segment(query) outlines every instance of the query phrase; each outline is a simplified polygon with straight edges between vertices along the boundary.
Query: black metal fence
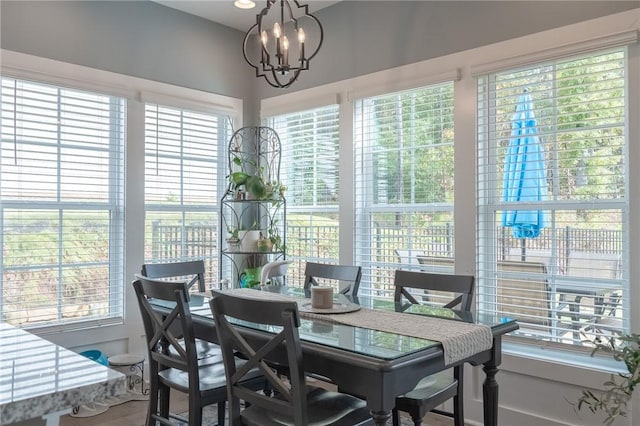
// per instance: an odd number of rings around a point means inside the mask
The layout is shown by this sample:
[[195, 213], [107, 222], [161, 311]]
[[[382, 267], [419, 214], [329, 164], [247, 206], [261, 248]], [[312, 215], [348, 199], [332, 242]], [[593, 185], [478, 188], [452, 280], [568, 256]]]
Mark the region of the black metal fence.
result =
[[[552, 229], [544, 228], [538, 237], [530, 239], [518, 239], [513, 237], [510, 228], [496, 227], [498, 258], [514, 260], [514, 255], [526, 260], [530, 253], [543, 251], [554, 252], [560, 272], [566, 268], [571, 251], [597, 253], [622, 254], [622, 232], [618, 230], [577, 228], [567, 226], [563, 228]], [[371, 257], [381, 262], [396, 263], [397, 259], [396, 250], [419, 250], [428, 256], [453, 257], [454, 237], [454, 228], [452, 224], [437, 225], [412, 229], [375, 224], [371, 234]], [[209, 258], [214, 259], [217, 255], [217, 224], [170, 225], [154, 222], [152, 226], [152, 258], [157, 260], [175, 258]], [[288, 224], [287, 229], [287, 257], [295, 257], [321, 259], [338, 259], [338, 226], [327, 225], [315, 226], [294, 225]]]

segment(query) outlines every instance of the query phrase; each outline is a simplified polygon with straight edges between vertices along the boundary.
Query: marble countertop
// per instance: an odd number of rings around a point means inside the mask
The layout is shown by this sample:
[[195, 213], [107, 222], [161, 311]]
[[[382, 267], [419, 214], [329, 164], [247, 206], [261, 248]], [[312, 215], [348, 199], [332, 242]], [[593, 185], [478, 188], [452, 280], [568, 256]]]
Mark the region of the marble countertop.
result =
[[40, 417], [47, 414], [61, 411], [102, 397], [116, 395], [125, 391], [126, 376], [76, 353], [52, 343], [42, 338], [5, 323], [0, 323], [0, 418], [3, 425]]

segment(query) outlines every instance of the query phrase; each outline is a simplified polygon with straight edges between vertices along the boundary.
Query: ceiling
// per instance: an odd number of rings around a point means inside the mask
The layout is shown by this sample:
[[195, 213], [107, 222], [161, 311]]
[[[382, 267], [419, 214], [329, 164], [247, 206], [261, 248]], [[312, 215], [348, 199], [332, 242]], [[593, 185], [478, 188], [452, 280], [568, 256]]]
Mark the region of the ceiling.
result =
[[[254, 0], [256, 4], [255, 8], [247, 10], [236, 8], [233, 4], [235, 0], [168, 0], [152, 0], [157, 3], [194, 15], [243, 31], [247, 31], [252, 25], [256, 23], [256, 16], [266, 5], [266, 0]], [[303, 0], [300, 4], [308, 4], [311, 13], [334, 4], [341, 0], [334, 1], [324, 0]]]

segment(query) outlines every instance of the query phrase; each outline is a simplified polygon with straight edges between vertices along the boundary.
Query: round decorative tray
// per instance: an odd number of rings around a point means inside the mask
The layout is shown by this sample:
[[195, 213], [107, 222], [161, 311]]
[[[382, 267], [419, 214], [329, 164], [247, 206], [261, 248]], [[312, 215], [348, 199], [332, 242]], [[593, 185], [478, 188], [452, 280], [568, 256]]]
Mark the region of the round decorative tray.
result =
[[313, 308], [311, 302], [304, 302], [300, 304], [299, 309], [300, 311], [318, 314], [336, 314], [347, 313], [357, 311], [361, 308], [359, 305], [351, 303], [342, 303], [334, 301], [333, 308]]

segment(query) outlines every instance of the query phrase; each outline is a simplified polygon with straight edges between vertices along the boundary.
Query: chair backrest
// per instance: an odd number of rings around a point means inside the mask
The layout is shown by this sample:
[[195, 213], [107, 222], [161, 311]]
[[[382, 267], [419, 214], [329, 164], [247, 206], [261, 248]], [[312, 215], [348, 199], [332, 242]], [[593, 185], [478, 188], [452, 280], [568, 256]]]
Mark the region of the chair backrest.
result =
[[162, 278], [183, 281], [189, 279], [187, 286], [190, 288], [197, 283], [199, 292], [206, 292], [205, 279], [205, 265], [203, 260], [195, 260], [193, 261], [163, 263], [153, 263], [143, 264], [141, 272], [142, 276], [155, 279]]
[[395, 252], [398, 259], [398, 263], [403, 264], [410, 264], [415, 265], [419, 264], [418, 256], [424, 256], [426, 252], [422, 250], [406, 249], [395, 249]]
[[[288, 267], [292, 262], [291, 260], [276, 260], [268, 263], [262, 267], [260, 283], [262, 285], [266, 285], [269, 280], [273, 278], [278, 278], [286, 276]], [[282, 284], [279, 281], [278, 284]]]
[[[188, 373], [190, 390], [198, 393], [199, 378], [195, 337], [191, 315], [188, 303], [189, 297], [185, 282], [153, 280], [145, 277], [138, 276], [133, 283], [141, 314], [145, 331], [151, 374], [155, 374], [165, 368], [174, 368]], [[149, 302], [149, 298], [176, 303], [169, 315], [163, 316], [154, 311]]]
[[586, 252], [578, 251], [571, 251], [568, 256], [567, 275], [589, 278], [619, 279], [621, 271], [621, 257], [619, 254]]
[[[396, 270], [394, 280], [395, 289], [394, 294], [394, 301], [398, 302], [402, 302], [404, 296], [410, 303], [417, 304], [421, 302], [415, 297], [419, 297], [424, 302], [433, 302], [441, 305], [444, 307], [457, 309], [470, 312], [474, 293], [475, 281], [474, 276], [466, 275], [458, 275], [438, 274], [423, 272], [403, 270]], [[419, 294], [410, 292], [409, 289], [417, 289], [423, 291]]]
[[357, 296], [362, 273], [360, 266], [326, 264], [307, 262], [305, 268], [305, 276], [304, 289], [310, 289], [312, 285], [318, 285], [328, 283], [331, 281], [339, 281], [345, 283], [349, 284], [342, 289], [338, 289], [340, 293], [351, 296]]
[[[532, 249], [526, 248], [525, 251], [524, 261], [529, 262], [536, 262], [544, 264], [548, 271], [551, 264], [552, 254], [552, 250], [538, 249]], [[505, 260], [512, 261], [523, 261], [522, 250], [521, 248], [510, 248], [508, 252]]]
[[[210, 304], [223, 354], [227, 382], [230, 424], [234, 425], [241, 424], [240, 399], [262, 408], [292, 415], [296, 425], [308, 425], [305, 377], [302, 359], [302, 351], [298, 331], [300, 324], [296, 301], [275, 301], [244, 298], [223, 293], [213, 290]], [[272, 326], [282, 327], [280, 331], [267, 342], [257, 342], [252, 339], [246, 339], [229, 320], [230, 318]], [[278, 394], [277, 398], [270, 397], [249, 388], [241, 383], [251, 369], [259, 369], [271, 386]], [[288, 366], [290, 387], [270, 368], [270, 363], [276, 363], [282, 366]]]
[[499, 277], [497, 281], [497, 303], [496, 310], [507, 316], [517, 319], [522, 329], [531, 328], [541, 331], [548, 332], [551, 324], [550, 295], [546, 265], [540, 262], [498, 261], [498, 268]]
[[423, 270], [427, 272], [431, 272], [447, 274], [452, 274], [454, 271], [454, 258], [448, 257], [427, 256], [423, 255], [418, 255], [417, 258], [418, 261], [421, 266], [421, 270]]

